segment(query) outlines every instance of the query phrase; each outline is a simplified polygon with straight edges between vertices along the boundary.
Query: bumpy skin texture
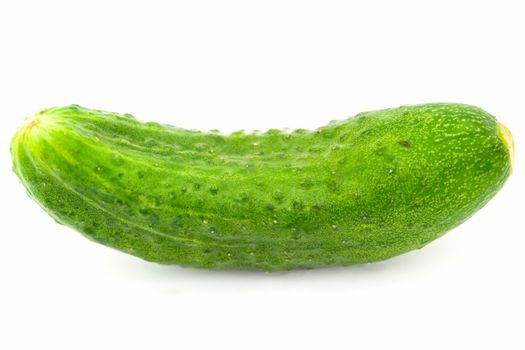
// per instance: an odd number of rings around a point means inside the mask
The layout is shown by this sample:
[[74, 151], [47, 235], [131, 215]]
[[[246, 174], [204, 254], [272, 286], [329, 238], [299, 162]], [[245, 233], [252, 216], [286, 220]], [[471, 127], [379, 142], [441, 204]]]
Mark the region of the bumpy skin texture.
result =
[[383, 260], [423, 246], [464, 221], [484, 205], [500, 189], [510, 172], [510, 134], [503, 135], [502, 127], [491, 115], [476, 107], [458, 104], [426, 104], [362, 113], [342, 121], [333, 122], [314, 131], [298, 130], [288, 133], [273, 129], [263, 133], [235, 132], [229, 135], [201, 132], [137, 121], [131, 116], [72, 106], [47, 109], [28, 119], [13, 138], [11, 148], [15, 171], [30, 195], [58, 222], [76, 229], [92, 240], [151, 261], [167, 264], [219, 269], [255, 269], [269, 271], [371, 262]]

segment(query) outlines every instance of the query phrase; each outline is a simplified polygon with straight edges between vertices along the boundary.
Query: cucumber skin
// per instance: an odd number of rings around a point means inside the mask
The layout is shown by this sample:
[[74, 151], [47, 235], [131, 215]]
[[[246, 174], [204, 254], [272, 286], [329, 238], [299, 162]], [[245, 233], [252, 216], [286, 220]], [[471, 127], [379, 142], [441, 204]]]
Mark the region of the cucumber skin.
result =
[[153, 262], [214, 269], [252, 269], [270, 271], [363, 263], [379, 261], [422, 247], [464, 221], [487, 203], [503, 185], [511, 171], [511, 156], [496, 119], [479, 108], [470, 105], [437, 103], [411, 106], [362, 113], [342, 121], [333, 122], [314, 131], [299, 129], [289, 133], [274, 129], [261, 133], [234, 132], [229, 135], [202, 132], [136, 121], [133, 116], [88, 109], [75, 105], [44, 110], [28, 120], [13, 137], [11, 147], [14, 169], [30, 196], [59, 223], [72, 227], [94, 241]]

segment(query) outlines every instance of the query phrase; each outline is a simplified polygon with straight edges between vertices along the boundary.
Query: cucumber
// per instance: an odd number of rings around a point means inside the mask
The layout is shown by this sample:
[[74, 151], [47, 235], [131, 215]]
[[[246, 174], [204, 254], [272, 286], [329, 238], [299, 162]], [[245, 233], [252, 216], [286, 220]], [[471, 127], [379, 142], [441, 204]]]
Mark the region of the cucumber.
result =
[[26, 120], [12, 139], [11, 147], [14, 169], [31, 198], [40, 204], [57, 222], [76, 229], [91, 240], [153, 262], [214, 269], [252, 269], [269, 271], [364, 263], [379, 261], [422, 247], [464, 221], [487, 203], [503, 185], [511, 171], [513, 142], [510, 132], [492, 116], [477, 107], [459, 104], [436, 103], [409, 106], [362, 113], [342, 121], [336, 121], [312, 131], [301, 129], [290, 132], [272, 129], [263, 133], [238, 131], [227, 135], [214, 131], [208, 133], [137, 121], [130, 115], [83, 108], [76, 105], [46, 109]]

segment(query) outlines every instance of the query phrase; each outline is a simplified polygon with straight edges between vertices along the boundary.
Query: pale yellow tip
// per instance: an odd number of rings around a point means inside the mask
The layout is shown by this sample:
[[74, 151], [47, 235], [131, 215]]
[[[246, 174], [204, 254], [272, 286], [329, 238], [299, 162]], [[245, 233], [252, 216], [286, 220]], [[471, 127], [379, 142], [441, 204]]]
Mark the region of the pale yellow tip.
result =
[[497, 130], [498, 128], [498, 135], [504, 144], [509, 154], [510, 167], [513, 168], [514, 160], [514, 143], [512, 134], [508, 128], [504, 125], [502, 123], [498, 123]]
[[47, 116], [43, 115], [35, 115], [28, 118], [26, 118], [20, 128], [20, 131], [24, 132], [28, 132], [39, 125], [40, 125], [44, 122], [49, 119]]
[[36, 125], [40, 122], [40, 120], [39, 116], [33, 116], [29, 118], [27, 118], [24, 122], [23, 127], [26, 128], [31, 128]]

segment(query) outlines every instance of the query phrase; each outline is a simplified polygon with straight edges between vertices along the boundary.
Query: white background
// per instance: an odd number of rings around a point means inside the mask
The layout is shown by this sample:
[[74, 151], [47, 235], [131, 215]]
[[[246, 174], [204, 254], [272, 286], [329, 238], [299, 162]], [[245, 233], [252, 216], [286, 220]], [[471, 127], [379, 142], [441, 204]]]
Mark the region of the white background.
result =
[[[1, 1], [0, 9], [0, 349], [418, 349], [525, 349], [525, 304], [525, 240], [523, 219], [525, 126], [525, 14], [522, 1], [225, 1]], [[73, 231], [57, 224], [26, 196], [11, 168], [9, 140], [24, 118], [46, 107], [75, 103], [88, 107], [130, 113], [141, 119], [206, 130], [216, 128], [224, 132], [274, 128], [317, 128], [332, 119], [342, 119], [362, 111], [426, 102], [461, 102], [477, 105], [495, 115], [513, 131], [517, 147], [515, 172], [501, 192], [469, 221], [423, 249], [384, 262], [371, 265], [281, 273], [217, 272], [155, 265], [90, 242]]]

